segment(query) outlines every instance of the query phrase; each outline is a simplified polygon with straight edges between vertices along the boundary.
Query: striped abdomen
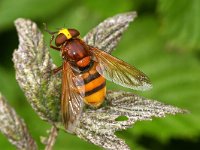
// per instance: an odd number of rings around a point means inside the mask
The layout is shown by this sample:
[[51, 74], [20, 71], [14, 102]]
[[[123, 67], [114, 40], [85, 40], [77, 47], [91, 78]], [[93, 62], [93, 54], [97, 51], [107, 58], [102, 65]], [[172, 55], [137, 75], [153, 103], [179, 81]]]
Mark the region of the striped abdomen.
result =
[[105, 78], [100, 75], [96, 70], [96, 66], [97, 64], [95, 61], [93, 65], [87, 72], [85, 72], [77, 76], [77, 80], [75, 81], [78, 89], [82, 96], [84, 96], [84, 102], [89, 105], [95, 107], [96, 107], [100, 106], [103, 102], [105, 98], [106, 92], [106, 82]]

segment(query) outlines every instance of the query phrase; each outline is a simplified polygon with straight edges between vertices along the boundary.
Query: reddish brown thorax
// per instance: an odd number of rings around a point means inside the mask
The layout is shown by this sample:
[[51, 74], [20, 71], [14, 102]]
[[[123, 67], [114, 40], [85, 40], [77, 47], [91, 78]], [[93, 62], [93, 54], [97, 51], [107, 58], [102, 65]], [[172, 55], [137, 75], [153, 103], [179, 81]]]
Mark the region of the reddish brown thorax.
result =
[[65, 57], [74, 61], [78, 61], [89, 55], [88, 50], [88, 49], [87, 45], [83, 43], [80, 39], [76, 38], [77, 39], [71, 39], [66, 42], [67, 43], [63, 45], [64, 54], [64, 58]]
[[55, 42], [56, 46], [60, 47], [61, 48], [61, 52], [64, 60], [70, 61], [76, 64], [76, 66], [80, 68], [84, 68], [88, 66], [89, 65], [91, 61], [91, 57], [88, 48], [88, 46], [80, 39], [77, 37], [81, 34], [75, 29], [61, 29], [58, 33], [57, 38], [56, 36]]

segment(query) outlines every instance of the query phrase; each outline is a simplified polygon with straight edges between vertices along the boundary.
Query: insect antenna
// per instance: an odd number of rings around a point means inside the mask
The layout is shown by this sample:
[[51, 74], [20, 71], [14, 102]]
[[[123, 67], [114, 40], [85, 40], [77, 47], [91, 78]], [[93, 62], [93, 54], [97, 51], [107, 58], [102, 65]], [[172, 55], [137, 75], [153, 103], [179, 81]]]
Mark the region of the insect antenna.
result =
[[54, 32], [49, 30], [46, 23], [43, 23], [44, 27], [44, 30], [50, 34], [53, 35], [57, 33], [58, 33], [58, 31], [54, 31]]
[[53, 41], [55, 37], [54, 38], [54, 34], [58, 33], [58, 31], [55, 31], [53, 32], [49, 30], [46, 23], [43, 23], [44, 27], [44, 30], [53, 36], [51, 37], [50, 41], [50, 45], [52, 45], [52, 41]]

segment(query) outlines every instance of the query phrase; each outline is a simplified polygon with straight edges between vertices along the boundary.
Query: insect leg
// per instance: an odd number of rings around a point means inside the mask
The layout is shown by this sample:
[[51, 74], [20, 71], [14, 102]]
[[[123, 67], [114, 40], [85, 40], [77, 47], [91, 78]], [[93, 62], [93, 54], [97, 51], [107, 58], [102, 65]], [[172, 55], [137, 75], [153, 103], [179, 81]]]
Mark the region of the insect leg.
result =
[[57, 74], [58, 72], [62, 70], [63, 66], [61, 64], [61, 66], [52, 70], [53, 74]]
[[50, 47], [55, 50], [60, 51], [60, 48], [53, 45], [52, 42], [54, 39], [54, 34], [53, 34], [50, 41]]
[[57, 46], [52, 45], [52, 41], [54, 40], [54, 34], [58, 33], [56, 32], [58, 31], [54, 32], [50, 31], [48, 28], [46, 23], [43, 23], [44, 26], [44, 30], [50, 34], [52, 35], [50, 42], [50, 47], [55, 50], [60, 51], [60, 48], [56, 47]]
[[50, 45], [51, 48], [55, 50], [60, 51], [60, 48], [56, 47], [52, 45]]

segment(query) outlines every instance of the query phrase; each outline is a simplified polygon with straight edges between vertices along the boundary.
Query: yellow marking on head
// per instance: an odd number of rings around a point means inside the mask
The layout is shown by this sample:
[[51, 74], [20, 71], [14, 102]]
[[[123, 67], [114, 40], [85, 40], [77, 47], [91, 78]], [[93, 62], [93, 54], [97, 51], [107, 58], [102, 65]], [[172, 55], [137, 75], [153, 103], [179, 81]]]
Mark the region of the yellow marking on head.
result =
[[62, 33], [63, 34], [68, 38], [66, 39], [71, 39], [72, 37], [72, 36], [69, 31], [68, 29], [64, 28], [63, 28], [59, 30], [58, 34]]

